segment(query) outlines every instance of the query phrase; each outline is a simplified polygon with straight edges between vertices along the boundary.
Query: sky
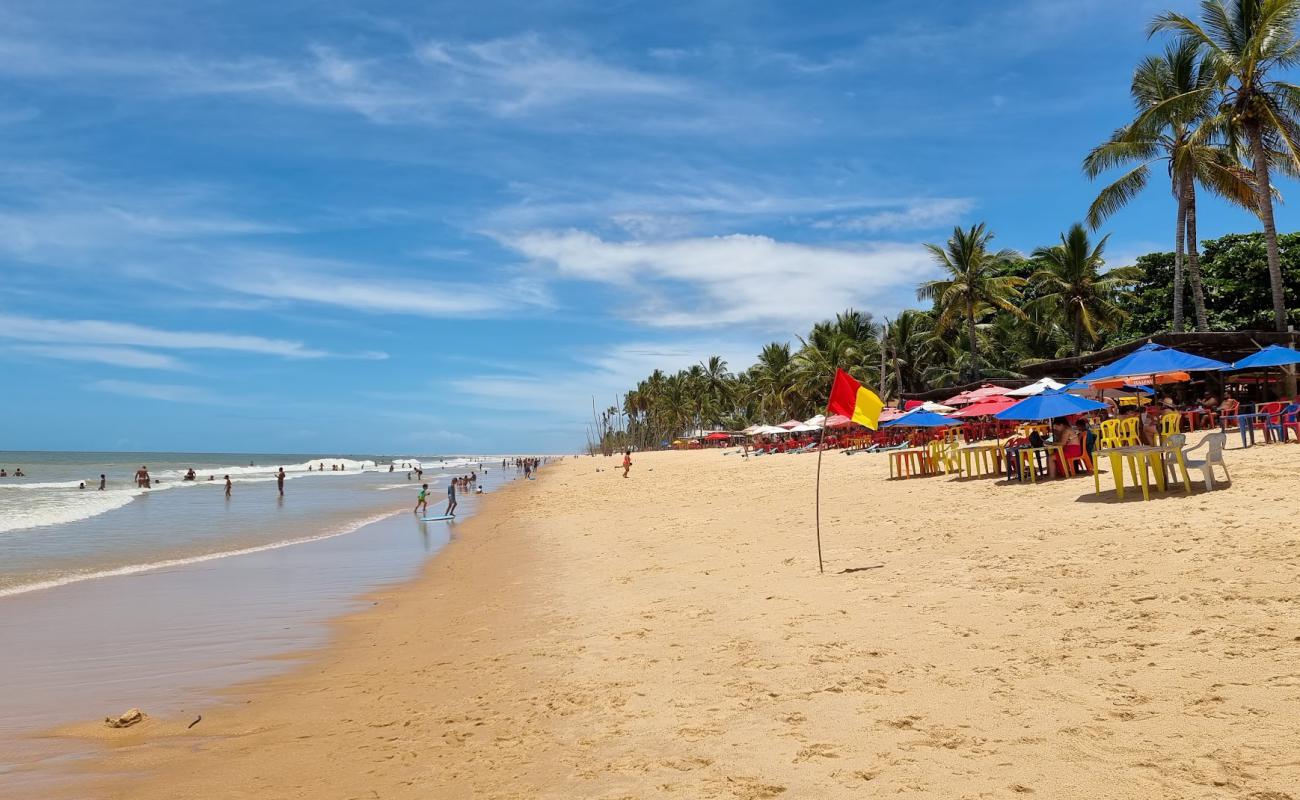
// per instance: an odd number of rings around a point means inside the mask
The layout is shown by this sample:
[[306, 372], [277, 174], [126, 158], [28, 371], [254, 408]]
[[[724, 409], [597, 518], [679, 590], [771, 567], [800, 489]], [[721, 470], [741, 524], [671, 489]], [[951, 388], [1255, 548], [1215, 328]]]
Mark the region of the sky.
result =
[[[133, 3], [0, 0], [0, 370], [4, 376], [0, 449], [154, 450], [343, 453], [573, 452], [583, 445], [593, 401], [603, 408], [656, 367], [670, 372], [719, 354], [740, 371], [767, 341], [793, 341], [813, 323], [851, 306], [885, 318], [916, 304], [915, 285], [936, 274], [921, 245], [945, 240], [954, 226], [986, 221], [1000, 246], [1030, 252], [1080, 220], [1099, 187], [1081, 175], [1081, 158], [1133, 115], [1127, 89], [1135, 62], [1161, 45], [1146, 39], [1146, 21], [1165, 8], [1195, 13], [1195, 3], [1176, 0], [935, 0], [931, 2], [530, 2], [137, 0]], [[1105, 226], [1111, 266], [1171, 245], [1174, 204], [1157, 183]], [[1201, 238], [1259, 228], [1248, 215], [1207, 198], [1199, 206]], [[1278, 229], [1295, 230], [1295, 211], [1279, 206]]]

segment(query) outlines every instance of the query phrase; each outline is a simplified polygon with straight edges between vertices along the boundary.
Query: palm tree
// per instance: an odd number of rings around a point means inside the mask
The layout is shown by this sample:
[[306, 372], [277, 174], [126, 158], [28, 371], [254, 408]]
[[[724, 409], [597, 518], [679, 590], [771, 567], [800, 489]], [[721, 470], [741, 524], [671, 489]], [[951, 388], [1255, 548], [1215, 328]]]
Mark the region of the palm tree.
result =
[[1026, 283], [1023, 278], [1005, 273], [1006, 268], [1019, 257], [1013, 250], [989, 251], [988, 246], [994, 235], [980, 223], [968, 229], [955, 228], [945, 248], [932, 244], [925, 245], [934, 259], [948, 274], [945, 278], [925, 282], [917, 289], [918, 299], [934, 301], [936, 313], [935, 333], [944, 334], [960, 321], [965, 322], [970, 354], [968, 369], [972, 379], [978, 380], [982, 375], [978, 347], [977, 320], [991, 312], [1000, 310], [1022, 317], [1026, 315], [1013, 303], [1019, 296], [1018, 287]]
[[1171, 12], [1160, 13], [1150, 25], [1149, 33], [1169, 32], [1198, 47], [1213, 73], [1212, 85], [1184, 93], [1153, 108], [1150, 114], [1163, 113], [1164, 108], [1192, 107], [1217, 94], [1222, 122], [1233, 136], [1240, 134], [1247, 142], [1254, 175], [1256, 210], [1264, 229], [1276, 330], [1287, 331], [1287, 312], [1273, 209], [1270, 163], [1276, 160], [1287, 171], [1300, 170], [1300, 86], [1272, 78], [1276, 72], [1300, 64], [1300, 41], [1296, 41], [1300, 18], [1300, 0], [1201, 0], [1201, 24], [1184, 15]]
[[[1255, 203], [1254, 187], [1232, 150], [1215, 140], [1220, 127], [1214, 124], [1213, 89], [1215, 77], [1210, 60], [1198, 59], [1199, 47], [1190, 41], [1179, 41], [1167, 48], [1162, 55], [1145, 57], [1136, 68], [1130, 91], [1139, 112], [1138, 119], [1115, 132], [1108, 141], [1091, 151], [1084, 161], [1084, 173], [1094, 179], [1107, 169], [1124, 165], [1135, 166], [1101, 191], [1088, 211], [1088, 223], [1095, 231], [1109, 215], [1128, 203], [1148, 185], [1151, 164], [1164, 161], [1177, 207], [1175, 244], [1173, 330], [1183, 331], [1184, 247], [1187, 253], [1186, 274], [1191, 285], [1197, 330], [1208, 330], [1208, 319], [1201, 280], [1196, 229], [1196, 183], [1253, 211]], [[1193, 96], [1198, 102], [1170, 103], [1173, 98]]]
[[789, 408], [795, 395], [795, 367], [789, 343], [773, 343], [765, 345], [751, 371], [753, 390], [757, 396], [759, 410], [768, 415], [774, 423], [776, 418], [789, 415]]
[[[933, 348], [932, 317], [924, 311], [908, 309], [903, 311], [890, 323], [885, 338], [886, 362], [888, 375], [888, 384], [896, 395], [922, 389], [921, 378], [922, 367]], [[882, 391], [886, 391], [886, 377], [881, 377]]]
[[1133, 268], [1122, 268], [1103, 274], [1105, 247], [1109, 236], [1105, 236], [1093, 247], [1083, 225], [1076, 223], [1060, 237], [1060, 244], [1036, 249], [1032, 256], [1041, 266], [1029, 279], [1039, 293], [1036, 303], [1062, 317], [1071, 333], [1074, 357], [1081, 355], [1085, 334], [1090, 342], [1096, 342], [1100, 330], [1115, 329], [1126, 315], [1113, 299], [1117, 291], [1136, 278]]

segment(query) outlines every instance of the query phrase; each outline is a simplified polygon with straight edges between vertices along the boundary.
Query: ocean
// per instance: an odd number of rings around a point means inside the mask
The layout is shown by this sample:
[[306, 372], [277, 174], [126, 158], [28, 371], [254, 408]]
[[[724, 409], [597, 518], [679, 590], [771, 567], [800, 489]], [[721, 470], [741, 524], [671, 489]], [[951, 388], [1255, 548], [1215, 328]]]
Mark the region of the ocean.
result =
[[[297, 654], [326, 642], [330, 619], [357, 608], [365, 592], [413, 577], [425, 561], [454, 536], [456, 522], [421, 522], [412, 512], [420, 484], [413, 469], [419, 467], [430, 488], [430, 514], [442, 513], [450, 477], [477, 472], [485, 495], [460, 493], [459, 520], [472, 515], [483, 500], [518, 474], [512, 464], [502, 470], [502, 456], [425, 456], [211, 453], [0, 452], [0, 528], [0, 692], [6, 699], [0, 721], [0, 793], [36, 791], [67, 774], [67, 761], [92, 752], [83, 742], [31, 738], [42, 730], [112, 715], [137, 705], [152, 714], [174, 714], [213, 702], [221, 688], [291, 668]], [[144, 465], [155, 480], [152, 489], [136, 488], [132, 476]], [[287, 474], [283, 498], [278, 495], [275, 473], [282, 466]], [[232, 478], [232, 497], [224, 497], [224, 476]], [[197, 480], [181, 480], [193, 468]]]
[[[394, 457], [375, 455], [181, 453], [0, 452], [0, 466], [10, 475], [0, 479], [0, 597], [86, 580], [223, 557], [346, 533], [402, 504], [393, 492], [408, 491], [412, 506], [417, 489], [413, 468], [422, 467], [436, 499], [441, 499], [448, 475], [464, 474], [482, 463], [491, 468], [493, 459], [461, 456]], [[144, 465], [154, 480], [152, 488], [137, 488], [132, 477]], [[275, 472], [283, 466], [287, 477], [284, 499], [275, 492]], [[233, 482], [232, 498], [224, 498], [224, 476]], [[189, 469], [196, 471], [196, 481], [181, 480]], [[106, 489], [98, 490], [101, 475], [105, 476]]]

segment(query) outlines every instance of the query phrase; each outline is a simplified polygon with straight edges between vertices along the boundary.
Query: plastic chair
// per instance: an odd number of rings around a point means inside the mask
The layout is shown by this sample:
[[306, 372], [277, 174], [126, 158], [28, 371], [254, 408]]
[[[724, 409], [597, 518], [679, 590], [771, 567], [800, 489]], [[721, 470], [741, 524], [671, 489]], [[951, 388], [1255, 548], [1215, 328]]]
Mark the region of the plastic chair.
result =
[[1180, 413], [1175, 411], [1171, 411], [1161, 415], [1159, 420], [1160, 434], [1161, 441], [1166, 441], [1170, 436], [1181, 433], [1182, 423], [1182, 417]]
[[1266, 439], [1275, 436], [1277, 441], [1284, 442], [1288, 440], [1287, 432], [1288, 428], [1296, 428], [1297, 440], [1300, 440], [1300, 422], [1297, 422], [1297, 412], [1300, 412], [1300, 404], [1292, 403], [1266, 418]]
[[1164, 446], [1166, 451], [1163, 455], [1164, 469], [1177, 480], [1181, 470], [1181, 477], [1187, 496], [1192, 493], [1187, 464], [1183, 450], [1186, 440], [1185, 434], [1176, 433], [1166, 436]]
[[1207, 447], [1206, 457], [1202, 460], [1185, 459], [1186, 467], [1190, 469], [1201, 469], [1207, 490], [1212, 491], [1214, 487], [1213, 466], [1217, 465], [1222, 468], [1226, 482], [1232, 481], [1223, 457], [1223, 453], [1226, 440], [1226, 434], [1220, 431], [1209, 434], [1196, 446], [1183, 452], [1184, 457], [1203, 447]]

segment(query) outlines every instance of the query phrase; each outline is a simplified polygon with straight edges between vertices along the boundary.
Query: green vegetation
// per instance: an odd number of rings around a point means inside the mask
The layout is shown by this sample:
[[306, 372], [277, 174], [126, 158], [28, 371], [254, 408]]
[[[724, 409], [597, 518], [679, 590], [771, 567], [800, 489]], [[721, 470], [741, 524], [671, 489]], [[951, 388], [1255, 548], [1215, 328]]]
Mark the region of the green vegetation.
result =
[[[905, 310], [890, 322], [851, 309], [815, 325], [797, 344], [774, 342], [765, 346], [752, 367], [734, 373], [717, 357], [671, 376], [658, 370], [625, 396], [622, 409], [611, 407], [596, 415], [593, 445], [652, 447], [694, 428], [739, 429], [753, 423], [807, 418], [823, 410], [834, 370], [843, 369], [887, 398], [971, 380], [1016, 376], [1023, 363], [1081, 353], [1163, 331], [1181, 331], [1189, 315], [1198, 330], [1286, 329], [1300, 323], [1300, 312], [1288, 311], [1287, 296], [1300, 297], [1300, 233], [1279, 236], [1274, 224], [1272, 174], [1300, 175], [1300, 87], [1279, 79], [1279, 72], [1300, 64], [1300, 0], [1202, 0], [1200, 21], [1173, 12], [1157, 15], [1148, 32], [1171, 36], [1163, 52], [1138, 63], [1130, 88], [1136, 115], [1083, 159], [1084, 174], [1095, 180], [1114, 169], [1126, 170], [1103, 187], [1085, 215], [1093, 231], [1146, 188], [1157, 164], [1168, 174], [1175, 222], [1174, 251], [1144, 255], [1133, 264], [1108, 269], [1104, 258], [1107, 236], [1094, 241], [1084, 226], [1076, 223], [1053, 244], [1037, 248], [1029, 256], [990, 247], [995, 234], [983, 223], [955, 229], [946, 244], [926, 244], [942, 275], [917, 287], [917, 296], [931, 307]], [[1263, 232], [1230, 235], [1201, 243], [1197, 239], [1198, 188], [1255, 213]]]

